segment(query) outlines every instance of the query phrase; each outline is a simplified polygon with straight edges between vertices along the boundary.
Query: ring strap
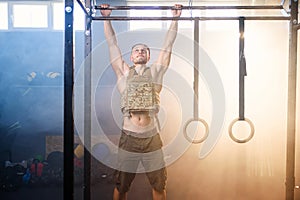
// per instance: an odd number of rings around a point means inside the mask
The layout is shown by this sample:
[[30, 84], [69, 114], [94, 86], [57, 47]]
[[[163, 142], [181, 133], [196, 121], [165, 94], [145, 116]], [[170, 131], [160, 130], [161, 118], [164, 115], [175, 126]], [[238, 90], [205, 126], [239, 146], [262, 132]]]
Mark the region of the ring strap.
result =
[[245, 18], [244, 17], [240, 17], [239, 20], [239, 30], [240, 34], [239, 43], [239, 120], [244, 120], [245, 118], [244, 114], [245, 110], [245, 108], [244, 101], [245, 103], [244, 92], [245, 88], [244, 87], [244, 79], [246, 75], [247, 77], [246, 65], [246, 61], [244, 51], [244, 22]]
[[193, 87], [194, 91], [194, 110], [193, 108], [194, 115], [194, 119], [198, 119], [199, 118], [198, 109], [198, 105], [199, 87], [199, 49], [199, 18], [196, 18], [194, 22], [194, 83]]

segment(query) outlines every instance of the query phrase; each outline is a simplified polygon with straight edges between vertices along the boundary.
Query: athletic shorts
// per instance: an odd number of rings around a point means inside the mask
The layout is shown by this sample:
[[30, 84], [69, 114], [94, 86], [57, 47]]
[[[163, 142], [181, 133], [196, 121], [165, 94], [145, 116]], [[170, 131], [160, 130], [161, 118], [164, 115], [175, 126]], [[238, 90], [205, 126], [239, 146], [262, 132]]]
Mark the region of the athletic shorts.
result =
[[157, 133], [149, 137], [136, 137], [128, 134], [128, 131], [123, 131], [119, 141], [118, 164], [119, 168], [115, 172], [116, 187], [121, 194], [129, 191], [131, 183], [135, 177], [136, 173], [141, 173], [145, 172], [152, 187], [154, 189], [159, 192], [163, 191], [166, 186], [167, 175], [162, 149], [162, 142], [159, 134]]

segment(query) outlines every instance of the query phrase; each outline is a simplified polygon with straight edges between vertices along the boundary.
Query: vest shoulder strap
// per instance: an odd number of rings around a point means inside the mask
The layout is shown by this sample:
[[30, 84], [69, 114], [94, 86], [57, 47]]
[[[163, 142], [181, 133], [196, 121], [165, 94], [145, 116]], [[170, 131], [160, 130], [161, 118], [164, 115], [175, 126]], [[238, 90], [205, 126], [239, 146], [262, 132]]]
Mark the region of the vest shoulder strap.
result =
[[151, 72], [150, 67], [147, 67], [144, 72], [144, 75], [150, 78], [152, 78], [152, 76]]
[[130, 67], [129, 74], [128, 73], [128, 78], [132, 78], [133, 76], [137, 74], [135, 68], [135, 66], [131, 66], [133, 67]]
[[[132, 78], [134, 75], [138, 75], [135, 69], [135, 68], [134, 64], [133, 66], [131, 66], [129, 71], [128, 78]], [[152, 76], [151, 72], [150, 67], [146, 67], [145, 71], [143, 72], [143, 76], [145, 76], [151, 78], [152, 78]]]

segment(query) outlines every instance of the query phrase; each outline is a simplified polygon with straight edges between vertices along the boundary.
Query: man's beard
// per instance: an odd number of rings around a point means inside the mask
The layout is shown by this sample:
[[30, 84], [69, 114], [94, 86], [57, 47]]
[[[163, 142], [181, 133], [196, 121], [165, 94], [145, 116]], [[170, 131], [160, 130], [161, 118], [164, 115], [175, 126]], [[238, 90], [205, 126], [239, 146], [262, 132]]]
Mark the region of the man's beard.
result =
[[136, 59], [134, 63], [137, 64], [146, 64], [147, 63], [147, 59], [143, 58], [140, 58]]

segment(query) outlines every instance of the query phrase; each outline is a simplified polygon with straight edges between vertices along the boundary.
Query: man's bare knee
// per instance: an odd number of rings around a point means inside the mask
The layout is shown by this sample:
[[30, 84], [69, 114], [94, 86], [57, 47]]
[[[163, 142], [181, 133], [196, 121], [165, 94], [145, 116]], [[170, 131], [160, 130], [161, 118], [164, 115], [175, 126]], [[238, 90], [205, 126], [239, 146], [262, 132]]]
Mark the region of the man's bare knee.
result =
[[154, 189], [152, 189], [153, 200], [166, 200], [166, 191], [165, 190], [159, 191], [158, 191]]
[[120, 193], [117, 188], [114, 188], [113, 196], [113, 200], [126, 200], [127, 198], [127, 192], [125, 193]]

